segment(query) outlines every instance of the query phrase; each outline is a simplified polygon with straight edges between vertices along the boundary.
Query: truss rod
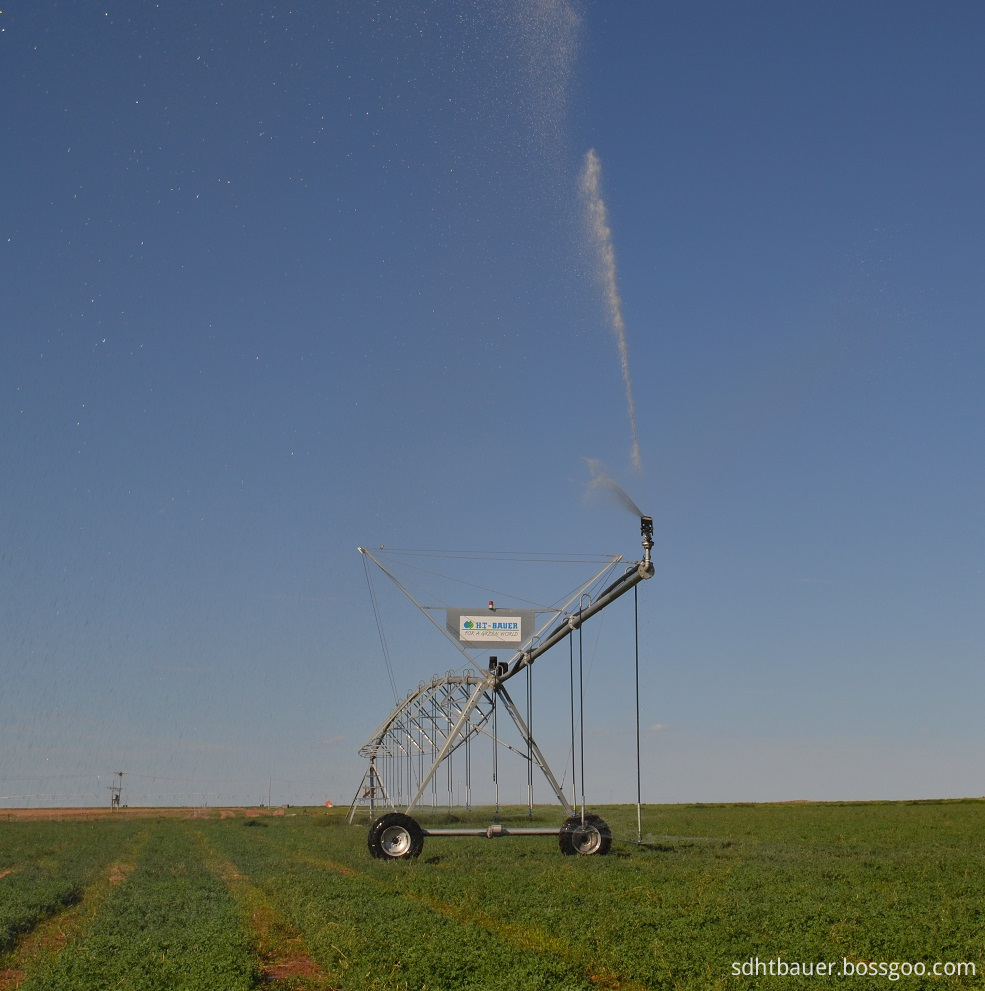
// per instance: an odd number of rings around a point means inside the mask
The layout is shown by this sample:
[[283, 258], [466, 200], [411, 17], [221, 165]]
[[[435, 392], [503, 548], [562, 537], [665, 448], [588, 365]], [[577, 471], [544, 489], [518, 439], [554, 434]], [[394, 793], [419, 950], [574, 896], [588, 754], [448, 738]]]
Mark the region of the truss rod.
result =
[[369, 551], [362, 547], [357, 547], [358, 551], [372, 560], [397, 587], [457, 649], [474, 668], [481, 672], [484, 671], [479, 664], [475, 662], [468, 652], [449, 631], [432, 616], [427, 608], [419, 602], [405, 586]]
[[611, 584], [594, 600], [571, 615], [548, 635], [546, 640], [526, 650], [519, 651], [507, 665], [508, 671], [499, 677], [499, 683], [506, 681], [534, 662], [537, 658], [578, 629], [590, 618], [641, 582], [652, 577], [655, 572], [651, 559], [651, 550], [653, 546], [653, 525], [651, 517], [641, 517], [641, 533], [643, 537], [644, 559], [631, 567], [619, 578]]
[[467, 704], [462, 711], [459, 717], [440, 750], [435, 757], [430, 769], [420, 782], [417, 791], [411, 799], [405, 811], [410, 812], [423, 795], [427, 787], [443, 760], [456, 746], [456, 740], [484, 695], [488, 692], [491, 686], [491, 677], [476, 685]]

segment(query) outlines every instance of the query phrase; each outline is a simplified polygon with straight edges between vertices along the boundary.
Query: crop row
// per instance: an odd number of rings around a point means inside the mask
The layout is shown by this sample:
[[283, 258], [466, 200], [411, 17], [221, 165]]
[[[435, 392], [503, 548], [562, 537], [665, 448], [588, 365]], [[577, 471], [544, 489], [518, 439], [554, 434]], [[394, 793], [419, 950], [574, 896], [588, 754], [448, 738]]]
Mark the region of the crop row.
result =
[[221, 830], [210, 836], [211, 841], [270, 898], [333, 977], [333, 986], [345, 989], [390, 988], [437, 989], [566, 989], [584, 991], [595, 986], [579, 961], [567, 958], [567, 943], [522, 931], [425, 896], [407, 898], [392, 885], [397, 875], [434, 868], [434, 864], [394, 864], [389, 876], [378, 877], [366, 852], [364, 829], [334, 825], [324, 829], [313, 823], [277, 824], [266, 830]]
[[[87, 991], [111, 987], [132, 991], [234, 991], [258, 987], [456, 991], [698, 988], [791, 987], [790, 978], [733, 976], [732, 964], [750, 959], [973, 962], [977, 975], [906, 980], [906, 988], [977, 988], [985, 971], [985, 874], [980, 869], [985, 802], [904, 805], [676, 807], [647, 810], [644, 843], [637, 844], [633, 809], [604, 810], [618, 839], [608, 857], [563, 857], [550, 837], [428, 839], [418, 861], [374, 861], [366, 851], [366, 831], [325, 812], [284, 817], [144, 821], [139, 827], [105, 823], [84, 834], [59, 823], [53, 832], [38, 831], [36, 848], [21, 842], [17, 871], [67, 869], [89, 850], [103, 867], [73, 882], [79, 921], [63, 941], [24, 964], [24, 991]], [[0, 880], [0, 911], [8, 904], [4, 893], [15, 873]]]
[[[214, 837], [230, 859], [272, 894], [315, 950], [339, 968], [342, 988], [359, 988], [390, 974], [393, 987], [444, 989], [518, 987], [740, 987], [730, 964], [753, 957], [781, 956], [789, 960], [962, 961], [975, 963], [977, 975], [931, 981], [934, 988], [978, 986], [985, 969], [985, 877], [980, 870], [985, 803], [667, 809], [650, 815], [647, 843], [619, 842], [606, 858], [566, 858], [546, 839], [429, 839], [418, 862], [374, 862], [365, 853], [365, 830], [286, 821], [261, 832], [226, 830]], [[630, 809], [606, 812], [618, 837], [635, 834]]]
[[133, 836], [136, 826], [133, 822], [120, 821], [98, 825], [76, 822], [46, 823], [7, 823], [0, 826], [0, 922], [0, 954], [8, 952], [18, 937], [32, 929], [42, 920], [79, 900], [85, 888]]
[[93, 918], [88, 919], [76, 938], [57, 953], [43, 957], [30, 972], [21, 987], [26, 991], [98, 991], [113, 986], [138, 991], [173, 989], [193, 991], [237, 991], [258, 986], [259, 976], [251, 935], [226, 884], [205, 866], [195, 837], [183, 823], [161, 821], [144, 846], [133, 870], [116, 884]]

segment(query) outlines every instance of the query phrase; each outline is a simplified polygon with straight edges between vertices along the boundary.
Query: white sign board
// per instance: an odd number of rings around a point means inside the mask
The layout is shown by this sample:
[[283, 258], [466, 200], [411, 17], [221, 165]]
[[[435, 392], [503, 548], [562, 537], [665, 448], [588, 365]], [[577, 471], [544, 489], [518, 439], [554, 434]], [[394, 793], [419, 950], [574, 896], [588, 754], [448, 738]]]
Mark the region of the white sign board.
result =
[[488, 615], [482, 616], [462, 615], [460, 619], [459, 638], [464, 644], [479, 641], [519, 645], [522, 641], [520, 616], [503, 615], [492, 618]]
[[518, 649], [532, 634], [535, 619], [533, 610], [497, 609], [486, 610], [448, 609], [446, 613], [446, 627], [467, 648], [482, 648], [504, 646]]

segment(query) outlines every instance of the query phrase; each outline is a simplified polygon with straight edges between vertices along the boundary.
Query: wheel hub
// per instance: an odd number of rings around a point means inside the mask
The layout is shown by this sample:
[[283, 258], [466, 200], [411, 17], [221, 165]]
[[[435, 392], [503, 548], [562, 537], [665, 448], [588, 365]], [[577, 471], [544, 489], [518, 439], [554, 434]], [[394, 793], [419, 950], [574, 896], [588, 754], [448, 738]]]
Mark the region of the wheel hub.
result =
[[594, 855], [599, 849], [602, 842], [602, 838], [598, 829], [593, 826], [588, 825], [583, 828], [576, 830], [572, 836], [573, 845], [579, 855]]
[[380, 843], [390, 857], [400, 857], [407, 853], [411, 845], [411, 837], [409, 832], [406, 828], [399, 826], [392, 826], [384, 830], [380, 838]]

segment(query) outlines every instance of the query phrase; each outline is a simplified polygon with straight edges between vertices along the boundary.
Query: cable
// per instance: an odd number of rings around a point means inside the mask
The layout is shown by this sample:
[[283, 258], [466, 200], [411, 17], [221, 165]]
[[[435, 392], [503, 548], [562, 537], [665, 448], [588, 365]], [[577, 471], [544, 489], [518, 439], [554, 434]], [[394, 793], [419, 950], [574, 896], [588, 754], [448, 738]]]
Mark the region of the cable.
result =
[[640, 703], [639, 680], [639, 624], [638, 601], [638, 586], [634, 586], [634, 618], [635, 640], [635, 697], [636, 719], [636, 749], [637, 793], [637, 820], [638, 830], [637, 843], [642, 845], [641, 792], [641, 758], [640, 735]]
[[461, 560], [481, 560], [536, 563], [600, 563], [610, 559], [615, 555], [582, 553], [563, 553], [477, 550], [473, 551], [464, 550], [454, 551], [449, 550], [401, 549], [380, 547], [378, 553], [383, 556], [392, 556], [399, 555], [442, 558]]
[[527, 762], [528, 818], [533, 819], [533, 768], [532, 729], [533, 711], [532, 688], [532, 667], [528, 666], [526, 670], [526, 686], [527, 704], [526, 709], [527, 731]]
[[378, 630], [383, 656], [395, 703], [399, 701], [390, 657], [385, 637], [377, 599], [366, 557], [361, 555], [372, 607]]
[[[507, 591], [475, 583], [430, 569], [419, 567], [402, 562], [403, 571], [412, 571], [416, 573], [425, 575], [468, 588], [476, 589], [493, 598], [504, 598], [529, 605], [544, 611], [553, 611], [552, 607], [536, 600], [530, 600]], [[434, 593], [428, 593], [429, 597], [438, 601], [439, 605], [424, 608], [447, 608], [450, 603]]]
[[572, 781], [572, 806], [576, 805], [577, 789], [577, 777], [575, 771], [576, 750], [575, 745], [575, 706], [574, 681], [573, 638], [568, 636], [569, 648], [569, 688], [571, 715], [571, 759]]
[[582, 633], [583, 627], [579, 625], [579, 710], [580, 750], [581, 817], [583, 826], [585, 821], [585, 781], [584, 762], [585, 758], [584, 751], [584, 688], [583, 665], [583, 640]]

